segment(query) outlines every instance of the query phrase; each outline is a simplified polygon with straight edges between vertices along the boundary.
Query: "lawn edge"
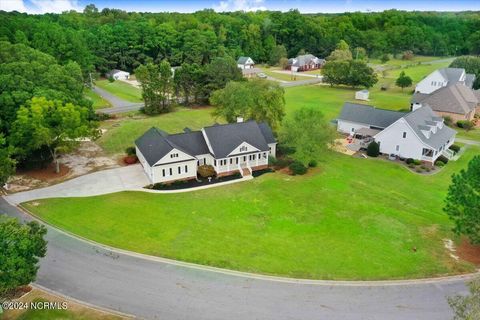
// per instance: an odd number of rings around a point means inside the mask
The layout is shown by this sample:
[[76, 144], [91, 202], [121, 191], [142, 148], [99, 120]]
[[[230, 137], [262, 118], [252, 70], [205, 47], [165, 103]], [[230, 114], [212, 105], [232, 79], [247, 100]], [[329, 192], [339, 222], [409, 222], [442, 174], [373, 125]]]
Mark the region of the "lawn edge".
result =
[[379, 280], [324, 280], [316, 279], [294, 278], [253, 273], [222, 268], [204, 265], [145, 254], [118, 248], [103, 244], [59, 228], [47, 222], [31, 212], [21, 204], [17, 205], [11, 203], [5, 198], [4, 198], [9, 204], [16, 207], [27, 215], [40, 222], [61, 233], [91, 245], [93, 245], [114, 253], [130, 256], [135, 258], [187, 268], [246, 278], [268, 281], [307, 285], [338, 286], [363, 287], [361, 286], [390, 286], [430, 284], [459, 281], [458, 280], [468, 281], [480, 276], [480, 269], [472, 273], [468, 273], [452, 275], [447, 275], [429, 278], [407, 279]]

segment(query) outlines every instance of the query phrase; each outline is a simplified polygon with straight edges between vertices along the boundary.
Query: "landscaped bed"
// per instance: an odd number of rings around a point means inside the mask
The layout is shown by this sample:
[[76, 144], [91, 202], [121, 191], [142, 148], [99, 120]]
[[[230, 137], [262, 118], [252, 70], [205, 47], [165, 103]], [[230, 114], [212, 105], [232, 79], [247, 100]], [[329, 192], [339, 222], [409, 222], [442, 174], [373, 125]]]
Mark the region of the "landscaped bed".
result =
[[436, 175], [413, 175], [403, 167], [386, 161], [355, 158], [333, 152], [321, 156], [318, 168], [312, 169], [305, 176], [291, 176], [278, 172], [267, 174], [246, 182], [229, 186], [176, 194], [156, 194], [137, 192], [126, 192], [86, 198], [46, 199], [24, 204], [27, 209], [53, 225], [101, 243], [138, 252], [202, 264], [244, 271], [303, 278], [328, 279], [374, 279], [419, 278], [473, 271], [475, 267], [469, 263], [452, 259], [444, 246], [443, 239], [457, 240], [450, 231], [452, 225], [442, 210], [443, 203], [452, 173], [461, 170], [480, 148], [470, 147], [458, 161], [450, 163]]
[[178, 190], [206, 186], [215, 184], [234, 180], [238, 180], [242, 178], [241, 173], [231, 175], [217, 178], [213, 177], [209, 179], [207, 178], [198, 178], [198, 180], [193, 179], [191, 180], [178, 180], [171, 183], [158, 183], [151, 185], [146, 186], [145, 189], [162, 190]]

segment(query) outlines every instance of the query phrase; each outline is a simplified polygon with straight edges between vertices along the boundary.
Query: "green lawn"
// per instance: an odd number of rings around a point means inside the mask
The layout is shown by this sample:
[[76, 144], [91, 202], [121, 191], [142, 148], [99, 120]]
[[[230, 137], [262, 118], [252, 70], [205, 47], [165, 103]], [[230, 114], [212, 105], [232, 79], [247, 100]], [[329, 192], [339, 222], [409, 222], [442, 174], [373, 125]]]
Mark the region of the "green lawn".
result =
[[479, 129], [478, 127], [474, 129], [469, 131], [468, 132], [464, 130], [459, 128], [455, 128], [457, 131], [457, 138], [461, 138], [466, 139], [480, 141], [480, 127]]
[[289, 74], [274, 72], [276, 70], [281, 70], [278, 68], [262, 68], [262, 72], [271, 77], [279, 80], [291, 82], [289, 81], [295, 81], [313, 79], [310, 77], [305, 77], [297, 74], [294, 80], [290, 74]]
[[84, 94], [87, 99], [91, 100], [93, 103], [93, 108], [95, 109], [99, 109], [111, 107], [110, 103], [106, 100], [90, 89], [86, 88]]
[[212, 108], [203, 108], [197, 109], [179, 108], [178, 111], [156, 116], [149, 117], [145, 116], [133, 116], [124, 118], [117, 120], [107, 121], [102, 123], [102, 128], [107, 130], [97, 142], [107, 153], [111, 154], [122, 153], [128, 146], [132, 146], [135, 140], [142, 135], [145, 131], [154, 126], [170, 133], [175, 133], [180, 132], [186, 127], [193, 129], [199, 129], [207, 125], [212, 125], [216, 120], [211, 116]]
[[469, 263], [452, 261], [443, 245], [442, 238], [453, 238], [450, 221], [442, 211], [443, 202], [452, 173], [466, 166], [469, 159], [480, 150], [472, 147], [456, 162], [449, 163], [442, 172], [427, 177], [412, 173], [400, 165], [381, 160], [355, 158], [336, 153], [322, 155], [319, 167], [307, 175], [293, 177], [279, 173], [267, 174], [253, 180], [224, 187], [179, 194], [155, 194], [136, 192], [125, 192], [96, 197], [40, 200], [25, 204], [26, 208], [55, 226], [96, 241], [128, 250], [202, 264], [244, 271], [304, 278], [329, 279], [372, 279], [417, 278], [471, 271], [475, 269]]
[[[395, 58], [391, 59], [385, 63], [382, 63], [380, 59], [369, 59], [368, 62], [372, 64], [388, 66], [393, 67], [399, 67], [412, 64], [415, 64], [419, 62], [426, 62], [447, 59], [448, 57], [423, 56], [415, 56], [412, 60], [408, 60], [398, 59]], [[453, 60], [455, 58], [451, 58], [453, 62]]]
[[98, 80], [95, 82], [96, 86], [97, 86], [117, 96], [122, 99], [132, 102], [142, 102], [141, 91], [140, 89], [133, 86], [124, 82], [120, 81], [109, 82], [108, 80]]

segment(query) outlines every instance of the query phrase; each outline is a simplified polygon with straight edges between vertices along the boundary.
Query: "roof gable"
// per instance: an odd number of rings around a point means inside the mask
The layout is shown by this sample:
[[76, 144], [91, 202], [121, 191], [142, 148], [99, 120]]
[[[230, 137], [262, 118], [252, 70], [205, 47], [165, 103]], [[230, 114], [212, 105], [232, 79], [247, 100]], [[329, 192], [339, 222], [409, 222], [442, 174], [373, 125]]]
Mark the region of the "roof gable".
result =
[[341, 120], [365, 124], [368, 125], [380, 128], [386, 128], [406, 114], [407, 113], [394, 111], [389, 110], [379, 109], [369, 105], [357, 104], [346, 102], [343, 107], [340, 114], [336, 120]]
[[417, 100], [421, 103], [430, 106], [433, 110], [441, 112], [448, 112], [460, 114], [467, 114], [476, 108], [479, 101], [472, 89], [458, 82], [457, 84], [441, 88], [429, 95]]

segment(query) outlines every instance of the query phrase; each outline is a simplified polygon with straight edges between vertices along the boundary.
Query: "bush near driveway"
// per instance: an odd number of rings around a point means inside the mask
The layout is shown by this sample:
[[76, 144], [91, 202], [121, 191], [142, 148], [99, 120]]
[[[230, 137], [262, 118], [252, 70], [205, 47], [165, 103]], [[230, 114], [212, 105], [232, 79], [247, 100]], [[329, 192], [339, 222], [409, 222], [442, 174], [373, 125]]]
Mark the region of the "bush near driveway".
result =
[[380, 153], [379, 146], [379, 145], [377, 142], [373, 141], [367, 147], [367, 155], [371, 157], [378, 157]]

